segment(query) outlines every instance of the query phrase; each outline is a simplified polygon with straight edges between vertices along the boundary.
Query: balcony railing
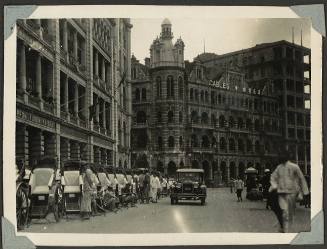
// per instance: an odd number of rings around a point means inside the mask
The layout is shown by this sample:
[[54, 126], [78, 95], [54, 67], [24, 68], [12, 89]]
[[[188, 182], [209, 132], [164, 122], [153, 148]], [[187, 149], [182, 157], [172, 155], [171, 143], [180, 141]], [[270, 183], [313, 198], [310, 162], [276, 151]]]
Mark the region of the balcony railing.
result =
[[83, 128], [87, 128], [87, 122], [84, 120], [80, 119], [80, 126]]
[[34, 106], [38, 108], [39, 107], [40, 99], [37, 97], [30, 95], [28, 97], [28, 102], [29, 104]]
[[43, 103], [43, 107], [45, 111], [53, 114], [54, 112], [54, 108], [53, 104], [52, 104], [45, 102]]
[[78, 124], [78, 119], [74, 114], [70, 114], [70, 122], [76, 125]]
[[64, 111], [61, 111], [60, 113], [60, 117], [63, 119], [68, 120], [68, 113]]

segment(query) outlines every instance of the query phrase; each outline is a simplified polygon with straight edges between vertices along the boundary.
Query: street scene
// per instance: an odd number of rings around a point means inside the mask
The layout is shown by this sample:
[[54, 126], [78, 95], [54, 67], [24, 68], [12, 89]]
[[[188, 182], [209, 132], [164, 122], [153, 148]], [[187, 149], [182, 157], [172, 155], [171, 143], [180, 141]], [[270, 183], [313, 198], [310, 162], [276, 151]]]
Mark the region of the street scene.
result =
[[226, 21], [218, 19], [213, 21], [193, 19], [188, 22], [178, 19], [150, 19], [108, 18], [76, 19], [26, 19], [17, 21], [16, 76], [16, 215], [18, 231], [27, 232], [125, 233], [262, 232], [282, 233], [310, 231], [311, 181], [310, 130], [311, 80], [310, 21], [303, 19], [259, 19], [233, 20], [227, 30]]
[[[271, 210], [266, 210], [264, 202], [255, 202], [249, 201], [237, 202], [236, 194], [231, 194], [229, 189], [225, 188], [209, 189], [207, 202], [205, 206], [201, 206], [199, 202], [189, 201], [184, 201], [177, 205], [171, 206], [169, 198], [164, 197], [156, 203], [144, 204], [139, 204], [135, 207], [121, 210], [116, 213], [108, 213], [104, 215], [97, 216], [88, 221], [81, 220], [78, 215], [72, 216], [67, 221], [63, 218], [59, 223], [55, 223], [52, 213], [48, 216], [49, 222], [43, 220], [36, 220], [23, 232], [40, 232], [59, 233], [67, 230], [67, 224], [69, 224], [69, 232], [74, 233], [178, 233], [227, 232], [271, 232], [273, 233], [278, 231], [278, 225], [273, 213]], [[310, 210], [300, 206], [296, 212], [296, 221], [294, 225], [294, 231], [310, 231]]]

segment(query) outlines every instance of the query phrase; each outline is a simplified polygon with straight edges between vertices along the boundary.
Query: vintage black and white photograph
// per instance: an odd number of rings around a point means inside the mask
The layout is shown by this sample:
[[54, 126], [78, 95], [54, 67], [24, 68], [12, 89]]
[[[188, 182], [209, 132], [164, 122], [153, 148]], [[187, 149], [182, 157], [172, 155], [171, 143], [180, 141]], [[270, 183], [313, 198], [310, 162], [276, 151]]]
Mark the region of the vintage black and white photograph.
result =
[[122, 17], [66, 18], [26, 18], [16, 20], [14, 39], [16, 81], [11, 87], [15, 92], [14, 160], [16, 167], [16, 229], [19, 234], [124, 234], [175, 234], [238, 233], [291, 234], [311, 231], [311, 184], [321, 179], [311, 178], [313, 170], [319, 170], [320, 164], [312, 164], [312, 113], [312, 55], [312, 24], [309, 18], [209, 18], [198, 16], [181, 18], [167, 12], [165, 16], [146, 18]]

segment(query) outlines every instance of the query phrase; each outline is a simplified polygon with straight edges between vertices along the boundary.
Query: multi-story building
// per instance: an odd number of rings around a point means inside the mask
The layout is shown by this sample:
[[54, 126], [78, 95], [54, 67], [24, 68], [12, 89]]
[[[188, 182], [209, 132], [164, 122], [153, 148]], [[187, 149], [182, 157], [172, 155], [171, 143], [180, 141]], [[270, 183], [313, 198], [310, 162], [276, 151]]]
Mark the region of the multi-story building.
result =
[[[230, 178], [235, 178], [239, 175], [244, 175], [245, 169], [251, 166], [256, 168], [261, 175], [265, 168], [273, 168], [278, 162], [278, 147], [287, 142], [291, 145], [289, 138], [284, 132], [289, 123], [285, 121], [285, 107], [281, 97], [285, 95], [285, 89], [278, 88], [276, 78], [273, 74], [261, 79], [254, 79], [249, 77], [248, 72], [252, 67], [248, 64], [241, 64], [234, 60], [233, 54], [244, 54], [244, 50], [230, 54], [219, 56], [212, 54], [203, 54], [196, 57], [192, 63], [184, 60], [184, 42], [179, 38], [173, 45], [172, 38], [171, 23], [166, 19], [162, 22], [160, 38], [154, 40], [150, 49], [150, 58], [146, 58], [144, 66], [132, 56], [132, 69], [131, 73], [133, 104], [132, 145], [132, 167], [150, 167], [168, 174], [173, 174], [178, 167], [200, 167], [204, 169], [206, 181], [216, 185], [228, 182]], [[304, 108], [304, 101], [309, 99], [309, 95], [302, 90], [303, 106], [297, 111], [303, 115], [311, 113]], [[310, 50], [282, 41], [280, 46], [288, 46], [299, 49], [302, 53], [309, 54]], [[301, 64], [303, 69], [311, 68], [307, 64], [290, 60], [293, 66]], [[302, 141], [292, 140], [294, 145], [309, 144], [304, 136]], [[307, 156], [302, 168], [306, 170], [309, 164]], [[255, 64], [259, 68], [267, 63], [262, 62]], [[250, 54], [254, 53], [256, 47], [248, 50]], [[308, 81], [302, 80], [303, 88]]]
[[16, 157], [24, 160], [27, 167], [32, 166], [41, 155], [57, 156], [59, 163], [67, 159], [84, 160], [108, 166], [130, 167], [130, 144], [129, 133], [131, 122], [131, 87], [129, 83], [130, 77], [130, 31], [132, 26], [129, 19], [29, 19], [17, 21], [17, 69], [16, 90], [17, 95], [16, 108]]

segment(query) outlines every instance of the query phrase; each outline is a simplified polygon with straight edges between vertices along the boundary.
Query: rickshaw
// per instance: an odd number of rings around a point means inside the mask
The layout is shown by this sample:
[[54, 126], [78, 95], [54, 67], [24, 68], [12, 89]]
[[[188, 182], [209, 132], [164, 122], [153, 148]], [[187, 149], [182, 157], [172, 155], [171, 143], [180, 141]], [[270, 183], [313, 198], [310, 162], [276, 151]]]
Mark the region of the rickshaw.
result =
[[[94, 163], [89, 165], [93, 173], [93, 179], [95, 186], [96, 184], [96, 189], [94, 189], [95, 192], [93, 193], [94, 195], [95, 200], [93, 209], [96, 213], [99, 210], [105, 214], [104, 203], [104, 190], [102, 184], [102, 182], [100, 182], [99, 176], [98, 174], [100, 173], [102, 166], [98, 164]], [[102, 174], [99, 175], [103, 176]]]
[[20, 230], [24, 229], [28, 224], [29, 209], [29, 205], [28, 192], [29, 191], [28, 182], [30, 171], [26, 172], [25, 166], [23, 162], [23, 160], [18, 160], [16, 164], [16, 213], [17, 229]]
[[68, 217], [68, 213], [78, 213], [80, 212], [82, 192], [83, 180], [81, 170], [82, 167], [86, 165], [86, 161], [72, 160], [68, 160], [63, 163], [62, 168], [61, 183], [63, 187], [64, 205], [64, 209], [66, 220]]
[[57, 167], [57, 159], [53, 157], [46, 156], [39, 159], [36, 165], [32, 169], [29, 181], [30, 207], [29, 218], [44, 218], [48, 215], [49, 211], [53, 211], [56, 222], [58, 222], [62, 216], [63, 212], [62, 189], [60, 182], [56, 181]]
[[250, 167], [245, 170], [246, 178], [246, 185], [247, 191], [246, 198], [250, 200], [263, 200], [263, 192], [259, 190], [257, 180], [258, 170], [252, 167]]

